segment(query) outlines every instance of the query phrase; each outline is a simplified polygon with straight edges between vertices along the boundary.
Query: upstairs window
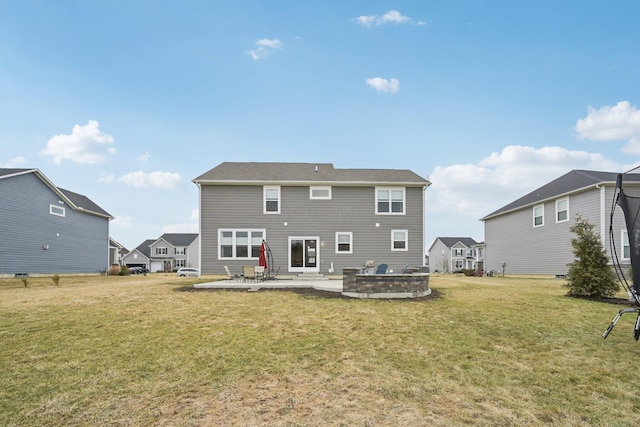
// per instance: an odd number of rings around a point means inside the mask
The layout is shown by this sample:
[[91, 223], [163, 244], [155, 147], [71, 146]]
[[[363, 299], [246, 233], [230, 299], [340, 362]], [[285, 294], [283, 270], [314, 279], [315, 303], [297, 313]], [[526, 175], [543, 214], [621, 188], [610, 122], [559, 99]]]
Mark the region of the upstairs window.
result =
[[544, 225], [544, 205], [540, 204], [542, 205], [537, 205], [533, 207], [533, 226], [535, 227], [539, 227]]
[[280, 186], [263, 186], [264, 206], [264, 214], [280, 214], [280, 196], [281, 192], [280, 190]]
[[65, 208], [63, 207], [51, 204], [50, 207], [50, 214], [64, 217], [65, 215]]
[[155, 250], [155, 254], [158, 255], [167, 255], [168, 253], [167, 247], [156, 247]]
[[561, 222], [568, 221], [569, 217], [569, 198], [564, 198], [556, 201], [556, 222]]
[[[186, 248], [184, 247], [176, 247], [175, 250], [175, 255], [186, 255]], [[184, 267], [183, 265], [182, 267]]]
[[330, 186], [310, 186], [310, 199], [314, 200], [330, 200], [332, 195]]
[[400, 215], [405, 213], [405, 188], [376, 188], [376, 214], [394, 215]]

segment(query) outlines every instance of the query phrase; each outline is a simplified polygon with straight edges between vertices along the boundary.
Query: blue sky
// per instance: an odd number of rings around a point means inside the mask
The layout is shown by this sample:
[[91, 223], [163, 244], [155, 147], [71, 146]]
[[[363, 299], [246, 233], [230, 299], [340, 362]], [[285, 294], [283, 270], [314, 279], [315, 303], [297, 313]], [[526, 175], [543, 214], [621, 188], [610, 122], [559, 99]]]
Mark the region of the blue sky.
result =
[[464, 236], [483, 240], [481, 217], [572, 169], [622, 171], [640, 163], [640, 3], [636, 1], [352, 1], [90, 1], [0, 0], [0, 167], [38, 168], [57, 186], [86, 195], [117, 218], [110, 225], [111, 236], [130, 249], [165, 232], [197, 232], [198, 190], [191, 180], [224, 161], [332, 162], [337, 168], [388, 168], [412, 170], [434, 183], [427, 191], [427, 248], [436, 236]]

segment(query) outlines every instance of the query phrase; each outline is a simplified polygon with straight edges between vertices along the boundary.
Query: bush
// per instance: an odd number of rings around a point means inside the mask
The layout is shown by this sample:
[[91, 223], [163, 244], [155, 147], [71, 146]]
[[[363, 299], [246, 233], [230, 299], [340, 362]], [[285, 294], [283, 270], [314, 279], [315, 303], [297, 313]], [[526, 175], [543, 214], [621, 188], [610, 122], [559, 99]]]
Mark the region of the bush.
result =
[[22, 279], [21, 277], [21, 280], [25, 288], [29, 286], [28, 285], [29, 281], [27, 277], [23, 277]]
[[52, 280], [54, 284], [54, 285], [58, 285], [60, 280], [60, 276], [57, 273], [52, 276]]
[[566, 277], [567, 281], [566, 285], [569, 289], [568, 295], [583, 297], [610, 297], [616, 294], [620, 286], [612, 269], [608, 263], [608, 257], [603, 247], [599, 233], [593, 232], [594, 226], [578, 215], [575, 224], [569, 229], [577, 235], [571, 241], [576, 260], [566, 265], [570, 268]]
[[120, 271], [119, 275], [121, 276], [125, 276], [129, 274], [128, 269], [126, 266], [122, 266], [120, 269]]
[[463, 269], [462, 272], [465, 276], [474, 276], [475, 274], [475, 270], [471, 269]]

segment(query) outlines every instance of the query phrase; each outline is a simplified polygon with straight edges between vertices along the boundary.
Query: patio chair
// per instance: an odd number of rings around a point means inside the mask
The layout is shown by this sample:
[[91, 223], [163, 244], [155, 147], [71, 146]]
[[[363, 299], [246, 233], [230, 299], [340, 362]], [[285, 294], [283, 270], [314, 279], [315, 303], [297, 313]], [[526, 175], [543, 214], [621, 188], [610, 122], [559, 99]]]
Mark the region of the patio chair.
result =
[[406, 274], [409, 269], [409, 264], [406, 264], [401, 271], [401, 274]]
[[243, 282], [250, 281], [256, 281], [255, 267], [253, 266], [243, 266]]
[[386, 274], [388, 270], [388, 265], [384, 263], [378, 265], [376, 270], [375, 273], [376, 274]]
[[223, 265], [226, 274], [227, 276], [227, 282], [236, 281], [240, 281], [242, 277], [240, 274], [235, 274], [230, 271], [229, 267], [225, 265], [224, 267]]
[[254, 268], [255, 276], [255, 280], [258, 281], [264, 281], [265, 279], [265, 267], [263, 266], [255, 266]]

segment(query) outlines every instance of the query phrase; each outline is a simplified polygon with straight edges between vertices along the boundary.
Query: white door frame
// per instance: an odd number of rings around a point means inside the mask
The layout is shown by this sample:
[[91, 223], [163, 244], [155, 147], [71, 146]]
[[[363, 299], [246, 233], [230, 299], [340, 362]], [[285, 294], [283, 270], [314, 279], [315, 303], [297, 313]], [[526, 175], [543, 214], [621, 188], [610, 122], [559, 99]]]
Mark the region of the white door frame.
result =
[[[288, 272], [297, 273], [313, 272], [318, 273], [320, 270], [320, 240], [319, 236], [289, 236], [288, 239]], [[315, 241], [315, 256], [313, 262], [308, 262], [311, 260], [310, 251], [311, 247], [307, 246], [303, 252], [303, 267], [292, 267], [292, 254], [291, 245], [293, 240], [302, 240], [306, 243], [308, 241]], [[306, 266], [306, 264], [312, 264], [312, 266]]]

